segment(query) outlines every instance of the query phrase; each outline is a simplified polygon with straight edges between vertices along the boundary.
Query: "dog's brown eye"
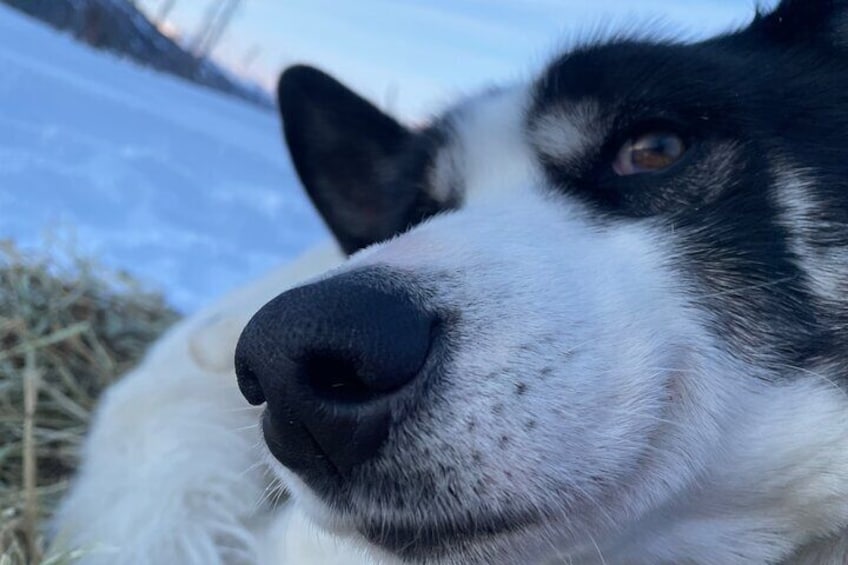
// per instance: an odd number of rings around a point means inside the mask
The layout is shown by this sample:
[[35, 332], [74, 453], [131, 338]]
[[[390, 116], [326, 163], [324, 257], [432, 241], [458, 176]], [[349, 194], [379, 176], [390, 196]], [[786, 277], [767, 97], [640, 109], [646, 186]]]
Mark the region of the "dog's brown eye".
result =
[[629, 140], [620, 149], [613, 164], [613, 169], [619, 176], [625, 176], [643, 173], [660, 171], [667, 168], [680, 159], [686, 150], [685, 143], [679, 135], [668, 132], [657, 132], [642, 135]]

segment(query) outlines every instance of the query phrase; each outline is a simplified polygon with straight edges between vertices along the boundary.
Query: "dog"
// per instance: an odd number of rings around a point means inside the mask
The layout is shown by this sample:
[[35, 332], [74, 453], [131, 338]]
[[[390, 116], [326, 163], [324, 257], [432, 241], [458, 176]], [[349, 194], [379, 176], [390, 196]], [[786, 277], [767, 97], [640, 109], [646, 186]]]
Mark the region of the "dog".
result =
[[[253, 317], [240, 337], [235, 361], [241, 390], [251, 404], [264, 404], [263, 433], [278, 474], [303, 512], [324, 528], [411, 563], [534, 563], [554, 559], [583, 563], [773, 563], [802, 561], [848, 562], [842, 531], [848, 520], [848, 405], [845, 370], [848, 273], [848, 169], [844, 157], [848, 122], [847, 2], [787, 0], [745, 29], [693, 44], [622, 38], [577, 47], [558, 57], [530, 82], [495, 90], [463, 102], [420, 131], [410, 131], [314, 69], [292, 68], [281, 79], [279, 95], [287, 142], [302, 181], [352, 257], [343, 267], [272, 300]], [[373, 220], [339, 233], [340, 212], [358, 208]]]
[[[340, 563], [500, 564], [525, 563], [623, 564], [839, 564], [848, 562], [848, 382], [845, 374], [848, 333], [848, 167], [844, 160], [848, 122], [848, 3], [841, 0], [785, 0], [744, 27], [697, 43], [624, 36], [587, 42], [561, 53], [530, 80], [470, 96], [422, 128], [407, 128], [318, 69], [291, 67], [280, 78], [278, 96], [287, 144], [300, 180], [349, 259], [268, 301], [245, 325], [234, 351], [238, 388], [259, 411], [242, 411], [261, 422], [263, 445], [233, 448], [242, 466], [252, 459], [266, 464], [291, 495], [291, 501], [247, 520], [260, 528], [260, 563], [309, 563], [307, 538], [316, 552], [330, 548]], [[186, 452], [173, 442], [180, 459], [145, 459], [165, 484], [176, 482], [167, 469], [203, 490], [210, 459]], [[166, 539], [192, 544], [205, 517], [180, 495], [180, 535], [157, 529]], [[249, 477], [219, 483], [220, 497], [253, 498], [263, 483]], [[201, 427], [223, 417], [215, 409], [190, 411]], [[91, 444], [78, 486], [91, 476], [96, 443]], [[149, 514], [125, 508], [136, 528], [148, 527]], [[93, 516], [117, 519], [118, 509], [99, 506]], [[176, 407], [195, 403], [188, 389], [171, 402]], [[208, 548], [240, 536], [209, 536]], [[206, 560], [187, 550], [184, 562], [214, 562]]]

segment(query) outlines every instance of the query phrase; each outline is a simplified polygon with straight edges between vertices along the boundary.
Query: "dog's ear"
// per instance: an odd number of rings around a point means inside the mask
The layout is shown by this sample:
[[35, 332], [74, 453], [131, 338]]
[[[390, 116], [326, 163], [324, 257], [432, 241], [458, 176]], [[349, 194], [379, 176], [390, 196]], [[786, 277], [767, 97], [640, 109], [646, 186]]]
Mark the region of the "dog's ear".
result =
[[782, 0], [776, 8], [766, 13], [758, 13], [747, 32], [762, 39], [787, 46], [812, 45], [831, 47], [848, 47], [848, 0]]
[[321, 71], [307, 66], [294, 66], [284, 71], [279, 80], [277, 93], [285, 138], [296, 170], [312, 201], [344, 250], [348, 254], [393, 235], [400, 229], [409, 197], [397, 194], [387, 179], [396, 168], [399, 156], [412, 137], [410, 131], [367, 101]]

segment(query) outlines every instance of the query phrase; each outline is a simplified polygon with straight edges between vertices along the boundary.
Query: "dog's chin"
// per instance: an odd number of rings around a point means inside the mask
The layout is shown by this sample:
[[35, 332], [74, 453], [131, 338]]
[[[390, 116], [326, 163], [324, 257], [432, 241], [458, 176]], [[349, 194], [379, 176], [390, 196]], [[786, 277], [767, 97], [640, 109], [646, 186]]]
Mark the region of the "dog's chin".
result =
[[518, 520], [507, 520], [502, 517], [482, 516], [442, 523], [396, 524], [382, 521], [366, 522], [358, 531], [370, 544], [408, 561], [428, 563], [491, 563], [494, 555], [501, 561], [513, 549], [527, 540], [534, 526], [533, 522]]
[[266, 447], [264, 454], [266, 463], [285, 490], [290, 496], [297, 509], [305, 515], [313, 524], [326, 532], [337, 536], [344, 537], [355, 535], [358, 531], [351, 519], [345, 519], [312, 490], [298, 475], [281, 464]]
[[502, 543], [510, 539], [520, 545], [522, 538], [528, 537], [538, 522], [527, 515], [524, 519], [513, 516], [508, 520], [502, 517], [484, 515], [427, 523], [391, 522], [392, 509], [386, 509], [386, 518], [358, 518], [355, 509], [349, 512], [341, 512], [334, 510], [332, 501], [327, 501], [308, 486], [301, 478], [278, 462], [268, 451], [267, 458], [273, 470], [289, 492], [296, 507], [313, 525], [332, 536], [351, 542], [382, 563], [401, 562], [398, 560], [428, 563], [468, 563], [487, 562], [479, 557], [494, 552], [502, 556], [507, 549]]

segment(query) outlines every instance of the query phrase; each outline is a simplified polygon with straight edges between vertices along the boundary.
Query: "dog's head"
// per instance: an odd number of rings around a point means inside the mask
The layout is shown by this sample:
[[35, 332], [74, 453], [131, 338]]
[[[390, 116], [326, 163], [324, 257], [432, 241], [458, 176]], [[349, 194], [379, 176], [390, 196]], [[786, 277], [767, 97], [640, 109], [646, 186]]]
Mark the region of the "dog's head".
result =
[[555, 60], [529, 83], [510, 86], [465, 101], [421, 129], [408, 129], [319, 71], [301, 66], [284, 72], [278, 89], [286, 139], [301, 181], [351, 260], [321, 279], [278, 296], [255, 315], [240, 338], [236, 359], [240, 388], [252, 404], [267, 402], [262, 429], [287, 485], [309, 514], [333, 531], [353, 533], [386, 552], [408, 560], [451, 563], [530, 562], [544, 558], [600, 555], [633, 563], [681, 562], [687, 551], [713, 559], [779, 559], [801, 542], [848, 522], [846, 477], [833, 481], [835, 468], [845, 472], [846, 405], [836, 380], [846, 349], [848, 260], [848, 7], [837, 1], [787, 0], [745, 29], [698, 43], [621, 39], [575, 48]]

